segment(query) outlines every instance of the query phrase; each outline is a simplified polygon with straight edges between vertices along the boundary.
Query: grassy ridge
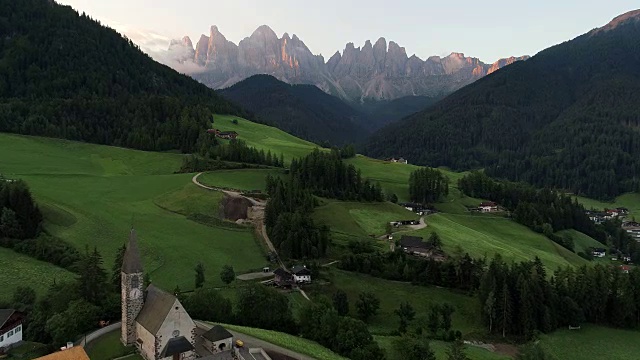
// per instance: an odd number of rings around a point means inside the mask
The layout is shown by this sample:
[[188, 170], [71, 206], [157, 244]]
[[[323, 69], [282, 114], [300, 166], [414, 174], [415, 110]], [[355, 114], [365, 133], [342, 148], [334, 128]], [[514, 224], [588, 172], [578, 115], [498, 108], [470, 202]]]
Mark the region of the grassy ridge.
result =
[[260, 190], [264, 191], [266, 186], [265, 178], [268, 175], [276, 176], [284, 174], [284, 170], [274, 169], [244, 169], [242, 170], [224, 170], [208, 172], [201, 175], [198, 179], [201, 183], [209, 186], [216, 187], [229, 188], [241, 190]]
[[585, 234], [576, 230], [572, 229], [563, 230], [556, 233], [560, 236], [569, 235], [573, 239], [576, 253], [579, 252], [583, 252], [587, 253], [590, 247], [606, 247], [601, 243]]
[[[0, 171], [9, 177], [24, 179], [29, 184], [36, 199], [44, 209], [46, 230], [83, 250], [85, 246], [96, 246], [104, 258], [106, 267], [110, 268], [117, 248], [127, 240], [128, 229], [133, 225], [137, 229], [145, 268], [151, 275], [153, 282], [165, 288], [171, 289], [178, 285], [185, 290], [193, 287], [193, 268], [197, 262], [202, 262], [210, 274], [216, 274], [224, 264], [231, 264], [239, 272], [261, 267], [265, 261], [250, 229], [231, 229], [226, 227], [206, 226], [188, 220], [184, 214], [196, 213], [217, 216], [220, 194], [201, 189], [190, 183], [192, 174], [172, 174], [181, 165], [182, 155], [153, 153], [58, 140], [0, 134]], [[217, 276], [211, 275], [206, 278], [213, 284], [221, 283]], [[236, 256], [240, 249], [244, 256]]]
[[38, 295], [43, 295], [54, 281], [58, 282], [62, 282], [73, 279], [76, 275], [64, 269], [42, 261], [36, 260], [30, 257], [15, 252], [9, 249], [0, 247], [0, 264], [2, 264], [0, 274], [0, 300], [7, 300], [11, 298], [15, 289], [19, 286], [23, 286], [27, 285], [33, 288]]

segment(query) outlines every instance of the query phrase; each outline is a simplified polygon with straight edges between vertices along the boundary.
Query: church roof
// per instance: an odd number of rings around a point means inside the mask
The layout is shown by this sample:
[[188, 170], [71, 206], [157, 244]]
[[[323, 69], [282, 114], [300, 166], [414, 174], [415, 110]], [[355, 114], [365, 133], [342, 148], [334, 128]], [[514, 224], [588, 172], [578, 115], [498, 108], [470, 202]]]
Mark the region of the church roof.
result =
[[177, 354], [181, 354], [185, 352], [193, 350], [194, 346], [183, 336], [179, 336], [169, 340], [164, 348], [160, 354], [160, 358], [170, 357]]
[[159, 330], [175, 302], [176, 301], [176, 297], [152, 285], [148, 285], [145, 302], [142, 309], [135, 320], [153, 335], [157, 334], [158, 330]]
[[223, 327], [219, 325], [215, 325], [210, 329], [202, 335], [205, 339], [215, 342], [226, 339], [232, 338], [233, 336], [230, 332]]
[[137, 244], [137, 236], [136, 232], [133, 228], [130, 233], [129, 240], [123, 259], [121, 271], [126, 274], [141, 273], [143, 272], [142, 268], [142, 264]]

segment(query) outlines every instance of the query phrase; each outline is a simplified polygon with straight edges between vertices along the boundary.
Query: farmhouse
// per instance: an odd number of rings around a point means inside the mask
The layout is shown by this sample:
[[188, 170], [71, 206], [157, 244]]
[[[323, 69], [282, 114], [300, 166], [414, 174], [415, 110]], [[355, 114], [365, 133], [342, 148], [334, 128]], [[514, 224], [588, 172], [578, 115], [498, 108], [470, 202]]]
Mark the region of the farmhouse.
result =
[[72, 343], [60, 351], [41, 357], [36, 358], [35, 360], [90, 360], [87, 354], [82, 346], [75, 346], [74, 347]]
[[121, 340], [125, 346], [135, 345], [144, 359], [149, 360], [155, 360], [168, 358], [179, 359], [193, 359], [197, 356], [194, 350], [196, 325], [177, 298], [172, 295], [150, 284], [147, 289], [143, 289], [143, 275], [142, 264], [137, 244], [137, 238], [135, 230], [131, 230], [128, 244], [124, 254], [121, 272], [122, 291], [121, 295], [122, 311]]
[[482, 212], [496, 212], [498, 211], [498, 207], [497, 203], [489, 201], [485, 202], [481, 202], [483, 203], [479, 204], [478, 209]]
[[22, 341], [22, 324], [25, 318], [25, 315], [13, 309], [0, 309], [0, 349], [5, 348], [10, 348], [12, 345]]
[[628, 274], [630, 272], [631, 268], [629, 265], [620, 265], [620, 268], [623, 273]]
[[385, 160], [394, 163], [408, 164], [408, 161], [406, 159], [402, 158], [397, 158], [399, 159], [393, 158], [389, 158]]
[[606, 256], [606, 249], [602, 248], [593, 248], [591, 251], [592, 256], [595, 257], [602, 258]]
[[287, 271], [281, 268], [279, 268], [274, 271], [275, 278], [274, 276], [274, 281], [277, 286], [282, 287], [290, 287], [293, 285], [294, 281], [293, 275]]
[[418, 225], [420, 221], [416, 220], [397, 220], [399, 221], [394, 221], [390, 222], [391, 225], [397, 227], [404, 225]]
[[297, 266], [292, 267], [291, 272], [293, 276], [295, 283], [311, 283], [311, 271], [305, 266], [295, 265]]
[[426, 213], [431, 212], [430, 211], [427, 207], [422, 204], [416, 203], [400, 203], [399, 205], [403, 206], [404, 207], [408, 210], [413, 212], [419, 215], [422, 215]]
[[219, 138], [232, 140], [237, 138], [238, 137], [238, 133], [234, 131], [222, 131], [218, 129], [211, 129], [207, 130], [207, 133], [212, 134]]

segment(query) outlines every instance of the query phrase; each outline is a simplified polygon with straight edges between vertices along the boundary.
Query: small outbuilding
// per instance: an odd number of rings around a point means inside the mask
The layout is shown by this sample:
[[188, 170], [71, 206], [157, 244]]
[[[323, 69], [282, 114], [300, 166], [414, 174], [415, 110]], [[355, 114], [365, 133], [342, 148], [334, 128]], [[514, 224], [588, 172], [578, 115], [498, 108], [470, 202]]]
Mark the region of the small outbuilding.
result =
[[233, 336], [230, 332], [220, 325], [215, 325], [201, 336], [204, 340], [204, 347], [208, 350], [213, 353], [217, 353], [234, 349], [233, 348]]

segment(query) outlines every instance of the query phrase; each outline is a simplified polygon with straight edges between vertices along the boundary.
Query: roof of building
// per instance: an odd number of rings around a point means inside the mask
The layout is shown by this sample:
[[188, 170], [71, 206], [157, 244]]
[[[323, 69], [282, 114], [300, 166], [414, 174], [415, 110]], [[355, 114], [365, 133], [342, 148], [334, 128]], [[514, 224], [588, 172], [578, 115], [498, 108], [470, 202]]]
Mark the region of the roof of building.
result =
[[172, 338], [169, 340], [160, 354], [160, 358], [164, 358], [172, 356], [177, 354], [181, 354], [185, 352], [193, 350], [194, 346], [183, 336]]
[[8, 321], [15, 311], [14, 309], [0, 309], [0, 329], [4, 326], [7, 321]]
[[624, 271], [630, 271], [631, 269], [632, 268], [628, 265], [620, 265], [621, 270]]
[[296, 275], [310, 275], [311, 273], [311, 271], [304, 266], [296, 265], [291, 268], [291, 272]]
[[227, 330], [223, 327], [219, 325], [215, 325], [210, 329], [202, 335], [205, 339], [215, 342], [222, 340], [228, 339], [233, 337], [233, 335]]
[[292, 277], [292, 274], [285, 270], [281, 268], [279, 268], [274, 271], [274, 275], [281, 277], [290, 278]]
[[484, 202], [483, 202], [479, 205], [482, 207], [488, 206], [491, 207], [497, 206], [498, 205], [494, 202], [488, 201]]
[[164, 321], [175, 302], [177, 300], [175, 296], [168, 293], [150, 284], [146, 291], [147, 292], [145, 302], [143, 307], [136, 319], [137, 322], [152, 334], [156, 334]]
[[423, 242], [423, 238], [421, 237], [402, 235], [401, 240], [400, 238], [399, 242], [402, 247], [421, 248], [427, 249], [431, 247], [428, 243]]
[[131, 229], [129, 240], [128, 244], [126, 248], [121, 269], [125, 274], [142, 273], [142, 264], [137, 244], [137, 235], [135, 230]]
[[90, 360], [87, 354], [82, 346], [75, 346], [68, 349], [60, 351], [41, 357], [34, 359], [37, 360]]

